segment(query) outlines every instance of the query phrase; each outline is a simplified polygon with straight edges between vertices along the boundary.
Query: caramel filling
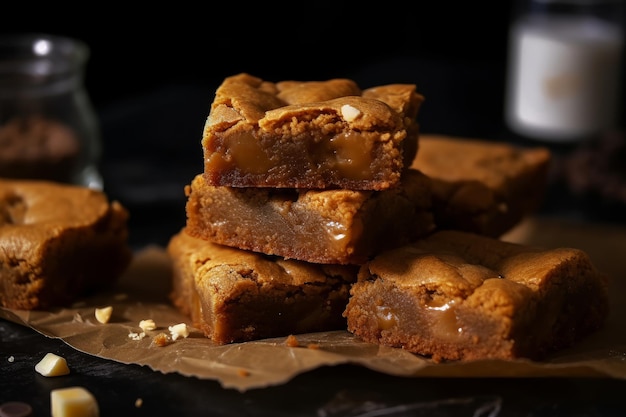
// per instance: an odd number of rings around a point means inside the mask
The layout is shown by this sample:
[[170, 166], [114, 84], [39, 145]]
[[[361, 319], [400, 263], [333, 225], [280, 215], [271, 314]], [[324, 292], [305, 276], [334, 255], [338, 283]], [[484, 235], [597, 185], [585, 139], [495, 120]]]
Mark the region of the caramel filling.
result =
[[379, 330], [390, 330], [402, 326], [404, 321], [408, 329], [413, 327], [420, 328], [419, 333], [423, 333], [425, 328], [429, 328], [432, 335], [436, 338], [442, 340], [451, 340], [458, 337], [463, 331], [458, 321], [453, 300], [444, 303], [431, 301], [422, 306], [413, 305], [415, 309], [408, 308], [401, 303], [393, 302], [394, 307], [387, 305], [379, 305], [375, 307], [375, 312]]
[[345, 226], [341, 223], [334, 221], [328, 221], [325, 226], [327, 233], [333, 241], [340, 242], [344, 241], [348, 239], [348, 232]]
[[[298, 150], [292, 150], [297, 154], [283, 157], [282, 165], [288, 166], [287, 172], [303, 171], [311, 169], [336, 170], [340, 176], [357, 180], [368, 179], [372, 177], [371, 164], [373, 160], [372, 152], [374, 145], [374, 139], [355, 132], [337, 134], [325, 142], [312, 141], [321, 145], [317, 148], [310, 146], [306, 147], [302, 144], [298, 146]], [[281, 158], [272, 156], [273, 148], [265, 149], [261, 141], [250, 131], [229, 134], [224, 140], [223, 147], [206, 154], [205, 167], [210, 170], [221, 171], [236, 169], [247, 174], [258, 175], [263, 174], [280, 165]], [[302, 166], [292, 166], [299, 163]]]
[[335, 153], [337, 169], [342, 176], [354, 179], [369, 179], [372, 175], [370, 168], [372, 161], [373, 140], [355, 132], [351, 132], [337, 135], [330, 140], [330, 146]]
[[388, 330], [393, 328], [397, 326], [399, 321], [398, 317], [394, 309], [390, 307], [386, 306], [376, 306], [376, 315], [378, 324], [378, 328], [382, 330]]
[[274, 165], [272, 161], [267, 155], [260, 143], [251, 132], [242, 132], [228, 136], [226, 141], [227, 154], [215, 152], [208, 156], [206, 162], [207, 167], [218, 170], [229, 169], [234, 166], [243, 171], [253, 174], [261, 174], [270, 170]]
[[454, 300], [445, 303], [432, 300], [425, 305], [424, 313], [429, 323], [431, 324], [432, 332], [436, 337], [443, 339], [451, 339], [457, 337], [463, 330], [458, 321], [454, 305]]

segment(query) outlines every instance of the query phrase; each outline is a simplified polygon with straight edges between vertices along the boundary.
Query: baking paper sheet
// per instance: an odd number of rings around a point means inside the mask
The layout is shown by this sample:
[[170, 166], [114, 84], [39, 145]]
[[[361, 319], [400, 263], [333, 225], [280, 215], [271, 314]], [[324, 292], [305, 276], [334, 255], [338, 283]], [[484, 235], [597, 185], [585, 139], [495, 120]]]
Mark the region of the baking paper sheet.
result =
[[[547, 247], [575, 247], [585, 250], [598, 268], [611, 277], [611, 312], [605, 327], [573, 347], [559, 352], [540, 362], [523, 360], [509, 361], [494, 360], [437, 364], [429, 360], [402, 350], [364, 343], [346, 331], [337, 331], [296, 335], [299, 345], [295, 347], [288, 346], [284, 337], [226, 345], [216, 345], [202, 335], [200, 330], [192, 328], [188, 338], [180, 338], [165, 346], [157, 346], [153, 343], [155, 335], [162, 332], [169, 334], [168, 327], [180, 323], [190, 323], [189, 319], [178, 312], [169, 302], [171, 264], [163, 247], [149, 246], [136, 253], [132, 265], [113, 291], [81, 300], [72, 307], [47, 311], [24, 311], [0, 309], [0, 317], [28, 326], [49, 337], [59, 338], [72, 347], [85, 353], [123, 363], [147, 366], [157, 372], [172, 373], [217, 381], [225, 388], [243, 391], [286, 383], [297, 375], [319, 367], [346, 364], [361, 366], [386, 374], [410, 377], [605, 377], [626, 379], [626, 228], [609, 225], [591, 225], [545, 218], [533, 218], [525, 221], [505, 236], [503, 240]], [[158, 326], [156, 330], [147, 332], [142, 340], [133, 340], [128, 334], [141, 332], [139, 321], [152, 318]], [[95, 308], [113, 306], [113, 316], [107, 324], [101, 324], [94, 317]]]

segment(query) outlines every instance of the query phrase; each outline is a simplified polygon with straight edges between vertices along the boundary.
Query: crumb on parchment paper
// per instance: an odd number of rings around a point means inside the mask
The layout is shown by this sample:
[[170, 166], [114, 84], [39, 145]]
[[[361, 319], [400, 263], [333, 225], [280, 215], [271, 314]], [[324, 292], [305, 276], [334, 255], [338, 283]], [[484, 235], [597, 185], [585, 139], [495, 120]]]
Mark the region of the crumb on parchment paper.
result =
[[285, 341], [285, 344], [290, 347], [300, 347], [299, 342], [296, 336], [292, 334], [291, 334], [289, 335], [288, 335]]
[[128, 335], [129, 338], [133, 340], [137, 341], [141, 340], [146, 337], [146, 333], [144, 332], [130, 332]]
[[[161, 347], [166, 346], [180, 338], [186, 338], [189, 336], [190, 332], [189, 328], [186, 323], [179, 323], [168, 327], [169, 334], [162, 332], [157, 333], [152, 339], [151, 346], [156, 346]], [[129, 332], [128, 337], [133, 340], [138, 341], [148, 336], [147, 332], [149, 332], [157, 329], [157, 326], [154, 320], [150, 319], [146, 319], [139, 322], [139, 326], [142, 331], [138, 332]]]
[[[295, 335], [291, 334], [286, 338], [285, 343], [285, 345], [289, 347], [301, 347], [301, 345], [299, 341]], [[309, 349], [320, 349], [320, 345], [317, 343], [309, 343], [305, 346]]]
[[161, 347], [165, 346], [171, 343], [172, 341], [169, 335], [163, 332], [161, 332], [154, 336], [154, 337], [151, 344], [154, 346]]
[[185, 338], [189, 336], [189, 330], [186, 324], [185, 323], [181, 323], [167, 327], [170, 332], [171, 337], [173, 341], [177, 340], [180, 337]]
[[155, 321], [151, 319], [144, 319], [146, 320], [142, 320], [139, 322], [139, 326], [144, 332], [147, 331], [155, 330], [157, 327]]

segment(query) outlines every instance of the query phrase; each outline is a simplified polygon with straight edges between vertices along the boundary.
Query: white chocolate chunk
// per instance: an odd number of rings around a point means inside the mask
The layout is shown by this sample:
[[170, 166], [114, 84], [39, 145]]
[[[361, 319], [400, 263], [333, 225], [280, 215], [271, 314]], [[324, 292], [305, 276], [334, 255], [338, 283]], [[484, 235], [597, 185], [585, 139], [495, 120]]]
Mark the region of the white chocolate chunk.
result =
[[141, 320], [139, 324], [139, 326], [144, 332], [147, 331], [155, 330], [156, 329], [156, 325], [153, 319], [147, 319], [145, 320]]
[[168, 328], [170, 332], [172, 340], [176, 340], [180, 337], [186, 338], [189, 334], [189, 331], [186, 324], [185, 323], [182, 323], [171, 326], [168, 327]]
[[350, 105], [346, 104], [341, 107], [341, 112], [343, 117], [346, 121], [350, 122], [354, 120], [361, 115], [361, 111]]
[[111, 317], [112, 313], [112, 309], [111, 305], [106, 307], [100, 308], [96, 308], [95, 311], [95, 316], [99, 323], [105, 324], [108, 323]]
[[51, 413], [52, 417], [99, 417], [99, 406], [94, 396], [89, 391], [82, 387], [70, 387], [60, 389], [52, 390], [50, 395], [51, 401]]
[[35, 370], [42, 375], [48, 377], [52, 377], [57, 376], [66, 375], [70, 373], [66, 360], [64, 358], [52, 353], [47, 353], [35, 366]]

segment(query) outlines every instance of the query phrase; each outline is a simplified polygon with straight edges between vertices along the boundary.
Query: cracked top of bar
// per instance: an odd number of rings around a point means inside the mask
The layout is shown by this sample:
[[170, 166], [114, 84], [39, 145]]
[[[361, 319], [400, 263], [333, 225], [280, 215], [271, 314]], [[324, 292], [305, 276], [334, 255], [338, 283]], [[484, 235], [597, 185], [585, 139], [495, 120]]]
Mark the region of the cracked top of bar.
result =
[[423, 98], [412, 84], [391, 84], [362, 89], [352, 80], [340, 78], [323, 81], [282, 81], [275, 83], [244, 73], [225, 78], [217, 89], [205, 126], [201, 143], [204, 157], [204, 175], [208, 184], [218, 186], [247, 187], [302, 188], [316, 189], [339, 188], [358, 190], [383, 190], [397, 185], [403, 172], [414, 158], [418, 147], [418, 129], [417, 117]]

